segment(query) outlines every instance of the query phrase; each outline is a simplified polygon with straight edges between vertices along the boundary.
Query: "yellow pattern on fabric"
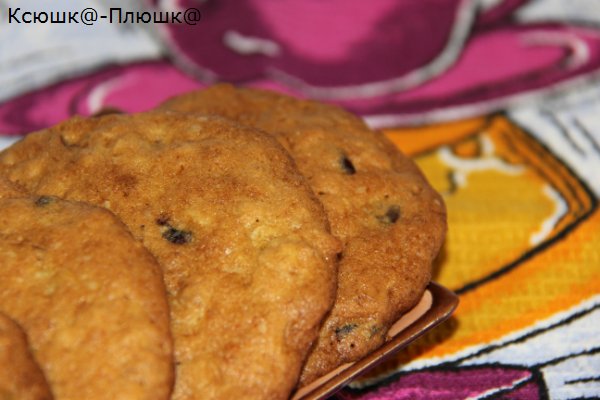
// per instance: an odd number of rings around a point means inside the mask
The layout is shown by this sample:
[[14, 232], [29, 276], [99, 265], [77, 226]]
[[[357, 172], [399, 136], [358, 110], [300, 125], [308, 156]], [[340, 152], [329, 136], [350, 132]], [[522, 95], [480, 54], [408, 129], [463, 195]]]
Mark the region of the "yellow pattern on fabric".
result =
[[444, 195], [448, 209], [449, 229], [447, 241], [436, 266], [435, 280], [452, 289], [460, 291], [460, 305], [451, 319], [363, 378], [369, 380], [390, 374], [410, 360], [453, 356], [487, 344], [514, 332], [533, 327], [537, 322], [570, 308], [598, 293], [600, 285], [600, 210], [590, 215], [594, 201], [583, 185], [566, 167], [541, 145], [502, 114], [463, 122], [418, 128], [388, 130], [384, 132], [400, 149], [413, 156], [434, 187]]

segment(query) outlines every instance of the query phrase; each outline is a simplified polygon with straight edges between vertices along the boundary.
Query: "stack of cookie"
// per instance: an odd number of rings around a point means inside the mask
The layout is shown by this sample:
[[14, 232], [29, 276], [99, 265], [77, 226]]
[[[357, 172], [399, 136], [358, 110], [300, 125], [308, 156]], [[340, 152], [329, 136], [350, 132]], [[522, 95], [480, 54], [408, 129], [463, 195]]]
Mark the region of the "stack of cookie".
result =
[[221, 85], [170, 100], [154, 111], [135, 115], [112, 114], [91, 118], [74, 118], [49, 130], [33, 133], [0, 154], [0, 193], [3, 223], [0, 229], [0, 311], [20, 325], [27, 335], [32, 355], [22, 354], [11, 375], [28, 374], [40, 387], [34, 391], [0, 381], [0, 389], [20, 398], [50, 398], [49, 390], [57, 399], [215, 399], [226, 398], [287, 399], [298, 385], [305, 385], [343, 363], [358, 360], [385, 342], [388, 327], [419, 300], [431, 276], [431, 265], [445, 234], [445, 209], [441, 198], [433, 191], [415, 165], [379, 134], [369, 130], [359, 119], [338, 108], [263, 91]]

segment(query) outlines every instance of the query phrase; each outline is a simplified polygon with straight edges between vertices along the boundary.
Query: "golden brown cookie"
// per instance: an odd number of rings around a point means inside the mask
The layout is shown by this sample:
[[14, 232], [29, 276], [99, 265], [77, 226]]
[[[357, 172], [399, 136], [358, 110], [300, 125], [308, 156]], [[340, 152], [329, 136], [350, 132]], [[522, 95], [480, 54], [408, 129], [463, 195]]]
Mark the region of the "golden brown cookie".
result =
[[324, 315], [333, 303], [336, 281], [336, 255], [340, 249], [339, 241], [330, 235], [325, 212], [285, 150], [269, 135], [224, 120], [170, 112], [156, 112], [130, 116], [112, 115], [89, 119], [75, 118], [49, 130], [32, 134], [0, 155], [0, 166], [12, 180], [39, 194], [52, 194], [102, 205], [114, 211], [157, 258], [163, 269], [169, 293], [177, 366], [175, 399], [247, 398], [252, 399], [286, 399], [297, 382], [302, 362], [315, 339]]
[[150, 253], [130, 235], [125, 226], [106, 210], [85, 204], [64, 201], [53, 197], [43, 197], [0, 200], [0, 309], [16, 320], [27, 333], [33, 354], [46, 376], [56, 399], [168, 399], [173, 380], [173, 364], [166, 295], [159, 267]]
[[430, 279], [432, 262], [440, 249], [446, 230], [445, 207], [441, 198], [430, 186], [415, 164], [400, 152], [381, 134], [369, 130], [361, 120], [340, 108], [311, 101], [304, 101], [266, 91], [247, 89], [237, 89], [230, 85], [218, 85], [206, 90], [182, 95], [168, 101], [160, 108], [225, 116], [241, 123], [261, 129], [273, 135], [288, 149], [298, 166], [325, 207], [333, 234], [343, 241], [344, 249], [339, 268], [339, 282], [335, 305], [321, 332], [317, 346], [311, 354], [302, 374], [302, 383], [307, 383], [343, 363], [359, 359], [383, 343], [389, 326], [404, 312], [416, 304]]
[[25, 189], [14, 183], [10, 181], [4, 176], [0, 175], [0, 199], [6, 198], [25, 197], [28, 195]]
[[51, 400], [52, 396], [45, 378], [41, 370], [31, 355], [25, 334], [17, 324], [5, 315], [0, 312], [0, 400], [7, 400], [15, 399], [22, 400]]

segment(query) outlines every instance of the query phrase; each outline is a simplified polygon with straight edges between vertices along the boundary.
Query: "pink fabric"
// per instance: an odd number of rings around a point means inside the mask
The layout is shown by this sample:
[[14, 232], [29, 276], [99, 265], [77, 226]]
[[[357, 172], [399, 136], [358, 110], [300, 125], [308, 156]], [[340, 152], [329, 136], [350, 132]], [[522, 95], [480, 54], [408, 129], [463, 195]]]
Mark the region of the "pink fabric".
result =
[[[368, 118], [376, 126], [395, 125], [428, 119], [442, 119], [459, 109], [462, 116], [476, 115], [502, 108], [524, 95], [550, 90], [558, 84], [600, 70], [600, 30], [554, 24], [516, 25], [510, 21], [510, 15], [524, 0], [501, 1], [480, 16], [469, 40], [449, 46], [449, 40], [458, 23], [455, 16], [473, 11], [473, 2], [464, 0], [384, 1], [376, 2], [352, 1], [283, 0], [276, 2], [252, 0], [223, 0], [216, 3], [202, 3], [203, 23], [193, 26], [183, 24], [160, 25], [166, 32], [167, 43], [177, 57], [202, 79], [193, 79], [167, 60], [110, 67], [17, 97], [0, 104], [0, 133], [18, 134], [52, 125], [74, 114], [89, 114], [109, 105], [131, 112], [147, 110], [172, 95], [208, 85], [216, 80], [231, 80], [240, 84], [273, 89], [300, 97], [316, 97], [337, 103]], [[224, 44], [226, 34], [232, 32], [251, 39], [267, 40], [276, 47], [273, 54], [242, 54]], [[440, 70], [432, 72], [428, 68], [442, 50], [455, 54], [455, 60]], [[199, 6], [190, 0], [178, 0], [181, 6]]]
[[534, 400], [539, 398], [539, 389], [532, 373], [525, 369], [487, 366], [476, 368], [468, 368], [456, 370], [449, 368], [445, 370], [419, 371], [401, 375], [387, 385], [365, 393], [358, 391], [346, 391], [339, 394], [339, 398], [345, 400], [408, 400], [415, 399], [448, 400], [475, 398], [482, 398], [493, 393], [502, 394], [507, 398], [515, 400]]

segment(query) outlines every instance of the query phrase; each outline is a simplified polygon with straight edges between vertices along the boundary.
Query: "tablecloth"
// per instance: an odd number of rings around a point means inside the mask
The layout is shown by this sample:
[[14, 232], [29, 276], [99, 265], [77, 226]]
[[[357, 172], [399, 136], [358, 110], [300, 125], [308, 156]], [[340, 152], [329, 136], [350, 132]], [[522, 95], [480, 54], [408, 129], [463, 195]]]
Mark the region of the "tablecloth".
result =
[[147, 110], [169, 96], [222, 81], [263, 88], [338, 104], [360, 115], [416, 161], [447, 203], [449, 232], [434, 269], [434, 280], [458, 293], [461, 303], [451, 319], [334, 396], [339, 399], [456, 399], [467, 398], [538, 399], [600, 398], [600, 93], [600, 3], [596, 0], [327, 0], [168, 0], [142, 1], [59, 0], [53, 1], [5, 0], [0, 2], [0, 141], [3, 148], [26, 133], [46, 127], [75, 114], [89, 115], [109, 106], [131, 112]]

